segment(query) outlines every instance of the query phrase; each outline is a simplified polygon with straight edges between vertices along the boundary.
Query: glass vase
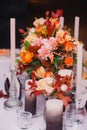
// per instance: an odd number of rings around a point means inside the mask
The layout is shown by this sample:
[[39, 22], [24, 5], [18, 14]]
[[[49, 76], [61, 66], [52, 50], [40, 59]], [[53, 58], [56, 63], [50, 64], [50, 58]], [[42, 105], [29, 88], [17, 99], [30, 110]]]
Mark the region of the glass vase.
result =
[[44, 114], [45, 105], [46, 101], [45, 96], [43, 94], [36, 96], [33, 94], [31, 96], [31, 92], [32, 92], [30, 88], [30, 85], [28, 83], [30, 80], [32, 83], [32, 79], [28, 79], [27, 81], [26, 79], [25, 86], [25, 91], [26, 89], [25, 94], [25, 108], [24, 106], [25, 110], [26, 111], [31, 112], [33, 116], [33, 117], [37, 117], [43, 114]]

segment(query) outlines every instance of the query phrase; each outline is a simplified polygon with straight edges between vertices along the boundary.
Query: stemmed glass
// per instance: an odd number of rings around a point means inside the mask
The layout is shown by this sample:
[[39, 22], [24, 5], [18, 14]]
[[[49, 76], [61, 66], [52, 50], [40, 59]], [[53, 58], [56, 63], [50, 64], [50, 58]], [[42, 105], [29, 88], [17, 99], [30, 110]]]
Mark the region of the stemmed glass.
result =
[[73, 127], [74, 123], [75, 115], [75, 103], [70, 103], [72, 104], [69, 104], [67, 108], [65, 110], [64, 116], [65, 120], [64, 118], [65, 122], [65, 126], [67, 130], [68, 127]]
[[79, 123], [77, 124], [81, 124], [85, 123], [85, 118], [87, 113], [86, 112], [85, 103], [83, 99], [81, 98], [77, 98], [76, 100], [75, 98], [76, 104], [76, 109], [75, 118], [75, 122]]

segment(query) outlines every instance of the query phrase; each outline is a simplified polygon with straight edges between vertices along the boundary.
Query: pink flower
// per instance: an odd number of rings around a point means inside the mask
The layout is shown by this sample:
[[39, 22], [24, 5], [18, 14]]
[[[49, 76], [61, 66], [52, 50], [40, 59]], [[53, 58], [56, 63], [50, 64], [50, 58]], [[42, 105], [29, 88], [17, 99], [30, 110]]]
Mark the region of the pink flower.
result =
[[51, 54], [52, 56], [52, 51], [56, 48], [57, 44], [57, 40], [53, 37], [48, 38], [50, 39], [42, 39], [42, 45], [40, 49], [38, 51], [39, 57], [43, 59], [47, 60], [47, 57], [49, 57], [49, 59]]
[[49, 44], [52, 48], [53, 49], [57, 46], [57, 42], [56, 38], [52, 37], [50, 37], [48, 43], [49, 41]]
[[52, 47], [49, 43], [49, 39], [43, 39], [42, 41], [43, 45], [41, 47], [38, 51], [39, 57], [41, 57], [43, 59], [47, 60], [47, 57], [49, 57], [52, 50]]
[[32, 46], [41, 46], [42, 44], [42, 38], [37, 38], [32, 44]]

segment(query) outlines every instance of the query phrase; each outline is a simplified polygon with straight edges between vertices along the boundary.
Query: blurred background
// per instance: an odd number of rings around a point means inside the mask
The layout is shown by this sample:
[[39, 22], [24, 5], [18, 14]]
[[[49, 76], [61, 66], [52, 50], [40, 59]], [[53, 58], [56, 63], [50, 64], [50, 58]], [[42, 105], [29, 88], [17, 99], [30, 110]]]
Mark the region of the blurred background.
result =
[[29, 27], [33, 26], [33, 22], [35, 17], [39, 18], [40, 17], [42, 16], [45, 17], [45, 13], [47, 10], [56, 12], [57, 9], [61, 9], [65, 12], [63, 13], [64, 19], [64, 25], [65, 25], [72, 30], [72, 34], [74, 30], [74, 20], [75, 16], [81, 17], [80, 18], [79, 36], [79, 40], [83, 42], [84, 42], [86, 49], [87, 47], [87, 12], [87, 6], [85, 2], [85, 0], [6, 0], [1, 0], [0, 3], [0, 48], [10, 48], [10, 18], [16, 18], [16, 47], [19, 48], [20, 48], [20, 42], [21, 36], [19, 32], [19, 28], [21, 28], [26, 29], [27, 25]]

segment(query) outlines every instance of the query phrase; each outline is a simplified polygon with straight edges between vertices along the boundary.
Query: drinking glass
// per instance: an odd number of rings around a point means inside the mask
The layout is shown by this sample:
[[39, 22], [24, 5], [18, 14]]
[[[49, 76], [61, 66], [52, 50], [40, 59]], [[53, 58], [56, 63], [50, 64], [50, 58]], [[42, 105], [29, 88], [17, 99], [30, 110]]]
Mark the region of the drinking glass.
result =
[[17, 124], [19, 128], [24, 129], [29, 129], [32, 123], [32, 114], [31, 113], [26, 111], [18, 110], [17, 113]]

